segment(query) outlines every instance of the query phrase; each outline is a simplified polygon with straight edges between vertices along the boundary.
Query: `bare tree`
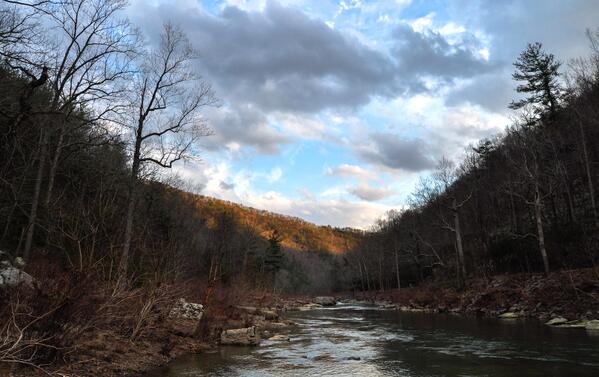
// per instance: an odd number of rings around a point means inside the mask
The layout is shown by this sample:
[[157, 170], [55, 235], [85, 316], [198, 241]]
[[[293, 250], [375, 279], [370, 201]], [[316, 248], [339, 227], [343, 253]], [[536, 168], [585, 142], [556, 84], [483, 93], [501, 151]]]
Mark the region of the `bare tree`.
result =
[[149, 163], [165, 168], [171, 168], [175, 162], [189, 158], [194, 154], [194, 147], [199, 138], [210, 134], [209, 130], [199, 113], [202, 108], [216, 103], [211, 86], [194, 73], [190, 65], [195, 56], [188, 40], [181, 30], [169, 24], [165, 24], [159, 45], [145, 54], [139, 71], [135, 79], [130, 109], [135, 109], [135, 118], [130, 119], [132, 156], [124, 241], [118, 272], [119, 281], [126, 277], [132, 237], [136, 201], [143, 166]]
[[[452, 161], [444, 157], [440, 160], [434, 173], [429, 178], [421, 178], [412, 197], [413, 206], [437, 205], [439, 208], [437, 212], [437, 216], [441, 227], [452, 232], [455, 237], [455, 245], [457, 257], [458, 279], [462, 286], [466, 278], [466, 270], [462, 236], [462, 228], [460, 220], [460, 209], [471, 199], [471, 192], [459, 200], [457, 191], [452, 187], [454, 183], [458, 178], [457, 171]], [[452, 220], [448, 221], [443, 210], [451, 212]]]
[[[41, 129], [38, 165], [30, 211], [23, 254], [29, 258], [36, 222], [41, 190], [41, 184], [46, 166], [49, 162], [46, 193], [44, 201], [45, 207], [49, 205], [52, 195], [56, 173], [62, 151], [68, 143], [68, 134], [74, 126], [82, 123], [71, 121], [85, 109], [94, 116], [84, 121], [100, 123], [119, 110], [116, 98], [123, 93], [122, 80], [131, 73], [131, 63], [137, 50], [137, 38], [134, 30], [126, 19], [120, 19], [118, 13], [126, 6], [126, 2], [121, 0], [72, 0], [68, 1], [9, 1], [27, 10], [43, 16], [43, 20], [48, 26], [45, 32], [56, 41], [54, 45], [45, 46], [50, 57], [44, 64], [50, 64], [49, 75], [51, 98], [48, 108], [41, 110], [47, 123], [58, 123], [53, 127], [45, 127]], [[49, 144], [52, 135], [56, 140], [52, 152]]]
[[510, 184], [506, 189], [507, 193], [520, 198], [527, 205], [533, 208], [536, 231], [536, 235], [545, 273], [549, 274], [550, 270], [546, 247], [543, 217], [545, 199], [552, 195], [554, 188], [554, 179], [555, 174], [543, 160], [543, 153], [544, 149], [550, 148], [544, 134], [544, 130], [534, 120], [534, 111], [522, 113], [523, 121], [510, 129], [505, 141], [504, 155], [509, 162], [514, 172], [515, 184]]

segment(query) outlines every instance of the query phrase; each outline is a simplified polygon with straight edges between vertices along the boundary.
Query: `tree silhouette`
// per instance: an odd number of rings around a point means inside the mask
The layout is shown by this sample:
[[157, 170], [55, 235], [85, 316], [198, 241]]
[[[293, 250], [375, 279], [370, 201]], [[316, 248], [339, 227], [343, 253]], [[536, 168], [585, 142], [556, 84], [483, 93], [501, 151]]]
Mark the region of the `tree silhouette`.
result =
[[558, 81], [560, 62], [555, 59], [553, 54], [549, 54], [543, 51], [541, 43], [538, 42], [529, 44], [525, 50], [519, 56], [514, 64], [516, 71], [512, 74], [512, 78], [517, 81], [523, 81], [524, 83], [517, 86], [516, 90], [520, 93], [525, 93], [529, 95], [528, 97], [520, 100], [511, 102], [508, 108], [517, 110], [531, 104], [534, 107], [536, 116], [546, 112], [553, 119], [559, 105], [559, 101], [562, 96], [562, 89]]

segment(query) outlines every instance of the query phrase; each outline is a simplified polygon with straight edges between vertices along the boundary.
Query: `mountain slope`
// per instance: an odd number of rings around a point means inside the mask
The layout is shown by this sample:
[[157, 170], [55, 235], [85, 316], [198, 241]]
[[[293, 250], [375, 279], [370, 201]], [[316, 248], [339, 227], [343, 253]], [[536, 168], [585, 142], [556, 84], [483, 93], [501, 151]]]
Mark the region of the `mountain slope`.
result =
[[253, 208], [236, 203], [202, 195], [186, 194], [188, 199], [195, 203], [201, 217], [205, 217], [210, 222], [214, 222], [223, 213], [228, 213], [239, 223], [250, 229], [263, 238], [267, 238], [275, 229], [281, 237], [282, 246], [289, 249], [311, 251], [322, 251], [337, 254], [343, 253], [353, 248], [364, 233], [360, 230], [349, 228], [337, 228], [329, 226], [319, 226], [302, 219]]

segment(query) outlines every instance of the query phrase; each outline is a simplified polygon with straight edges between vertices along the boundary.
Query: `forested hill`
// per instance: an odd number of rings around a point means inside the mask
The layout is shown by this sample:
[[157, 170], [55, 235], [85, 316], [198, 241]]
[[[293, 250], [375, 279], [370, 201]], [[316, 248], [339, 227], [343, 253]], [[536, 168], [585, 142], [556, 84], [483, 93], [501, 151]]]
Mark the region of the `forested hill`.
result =
[[451, 275], [462, 286], [471, 278], [487, 278], [496, 274], [543, 272], [548, 275], [557, 270], [593, 267], [599, 258], [599, 218], [597, 204], [597, 183], [599, 159], [599, 33], [589, 33], [591, 56], [572, 61], [565, 70], [553, 55], [543, 50], [540, 43], [529, 44], [516, 61], [513, 77], [521, 99], [511, 103], [509, 107], [515, 111], [513, 123], [501, 135], [481, 141], [466, 151], [465, 159], [458, 163], [443, 158], [430, 176], [421, 178], [411, 197], [409, 208], [391, 213], [376, 224], [376, 230], [366, 236], [355, 251], [345, 256], [352, 261], [355, 276], [364, 289], [384, 289], [431, 279], [445, 280]]
[[195, 204], [200, 217], [205, 217], [211, 226], [216, 226], [219, 220], [226, 216], [232, 217], [236, 223], [248, 228], [264, 239], [268, 239], [274, 230], [278, 233], [281, 243], [284, 248], [300, 251], [319, 251], [340, 254], [352, 249], [363, 234], [363, 231], [350, 228], [337, 228], [329, 226], [319, 226], [299, 218], [279, 214], [246, 206], [236, 203], [206, 196], [180, 192]]

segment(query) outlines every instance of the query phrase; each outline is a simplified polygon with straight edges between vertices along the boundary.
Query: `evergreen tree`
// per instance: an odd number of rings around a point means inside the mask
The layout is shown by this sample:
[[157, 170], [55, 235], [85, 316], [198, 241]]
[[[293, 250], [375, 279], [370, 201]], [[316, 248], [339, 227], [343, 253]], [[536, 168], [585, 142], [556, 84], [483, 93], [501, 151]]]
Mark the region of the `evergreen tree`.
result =
[[528, 44], [527, 48], [522, 52], [514, 64], [516, 71], [512, 74], [512, 78], [517, 81], [523, 81], [524, 83], [517, 86], [517, 92], [529, 94], [529, 97], [516, 101], [512, 101], [509, 106], [510, 109], [519, 109], [529, 105], [533, 105], [535, 113], [539, 115], [545, 111], [553, 118], [558, 108], [560, 99], [562, 95], [562, 89], [558, 81], [560, 62], [555, 59], [553, 54], [549, 54], [543, 51], [541, 43], [537, 42], [532, 44]]
[[267, 274], [271, 275], [274, 287], [274, 281], [276, 274], [282, 265], [283, 255], [280, 244], [281, 240], [278, 231], [274, 230], [268, 240], [269, 244], [268, 248], [266, 252], [265, 259], [264, 263]]

